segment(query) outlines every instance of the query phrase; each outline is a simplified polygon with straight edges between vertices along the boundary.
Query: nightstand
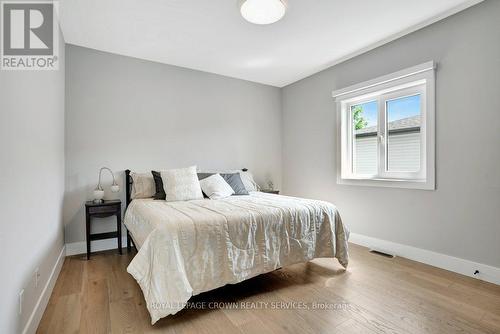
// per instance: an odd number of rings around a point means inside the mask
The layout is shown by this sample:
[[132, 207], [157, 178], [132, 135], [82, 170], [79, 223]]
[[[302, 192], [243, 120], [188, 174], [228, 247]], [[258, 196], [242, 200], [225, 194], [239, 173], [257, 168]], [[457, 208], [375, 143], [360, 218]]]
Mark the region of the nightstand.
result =
[[[90, 259], [91, 247], [91, 241], [96, 240], [106, 239], [113, 238], [117, 238], [118, 244], [118, 248], [119, 254], [122, 254], [121, 225], [121, 200], [107, 200], [102, 203], [95, 203], [92, 201], [88, 201], [85, 203], [86, 215], [86, 232], [87, 254], [87, 259]], [[91, 234], [91, 217], [101, 218], [108, 217], [116, 215], [117, 219], [117, 230], [113, 232]]]
[[279, 194], [279, 190], [266, 189], [262, 189], [259, 191], [266, 193], [273, 194], [277, 194], [277, 195]]

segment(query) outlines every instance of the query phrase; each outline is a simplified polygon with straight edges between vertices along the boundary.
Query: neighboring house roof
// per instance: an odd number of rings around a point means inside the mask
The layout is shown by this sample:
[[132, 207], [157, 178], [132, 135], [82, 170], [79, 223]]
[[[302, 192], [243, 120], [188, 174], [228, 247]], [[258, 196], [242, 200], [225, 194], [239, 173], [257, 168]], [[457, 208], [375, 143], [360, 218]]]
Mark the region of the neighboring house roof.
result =
[[[420, 115], [416, 115], [418, 116], [414, 116], [406, 118], [393, 121], [388, 123], [389, 132], [403, 132], [418, 131], [420, 128]], [[356, 135], [362, 135], [366, 136], [375, 135], [377, 132], [377, 126], [372, 126], [357, 130], [356, 131]]]

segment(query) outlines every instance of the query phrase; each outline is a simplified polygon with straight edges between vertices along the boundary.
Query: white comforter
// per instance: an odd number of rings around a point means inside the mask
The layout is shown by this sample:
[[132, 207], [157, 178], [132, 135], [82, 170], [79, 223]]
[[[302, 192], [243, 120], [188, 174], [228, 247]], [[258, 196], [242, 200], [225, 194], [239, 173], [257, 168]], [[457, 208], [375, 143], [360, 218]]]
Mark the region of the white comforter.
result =
[[236, 283], [290, 264], [305, 262], [317, 257], [335, 257], [345, 268], [348, 263], [347, 241], [349, 232], [343, 224], [335, 207], [327, 202], [253, 192], [248, 196], [234, 196], [221, 200], [197, 200], [182, 202], [171, 202], [150, 200], [133, 200], [126, 211], [124, 222], [131, 233], [139, 251], [126, 270], [135, 278], [142, 289], [153, 324], [161, 318], [177, 312], [183, 308], [191, 296], [231, 283]]

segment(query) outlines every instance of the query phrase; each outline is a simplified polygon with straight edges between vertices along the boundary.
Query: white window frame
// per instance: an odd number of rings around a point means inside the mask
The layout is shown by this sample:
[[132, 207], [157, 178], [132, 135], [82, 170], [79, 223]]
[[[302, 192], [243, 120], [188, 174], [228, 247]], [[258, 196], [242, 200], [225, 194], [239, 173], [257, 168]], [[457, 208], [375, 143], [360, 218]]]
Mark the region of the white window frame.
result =
[[[435, 190], [435, 63], [431, 61], [416, 66], [333, 92], [337, 110], [337, 183], [347, 185], [375, 186]], [[413, 172], [388, 171], [387, 146], [388, 132], [386, 126], [386, 102], [395, 99], [411, 96], [420, 94], [421, 108], [421, 117], [420, 132], [421, 136], [420, 159], [420, 170]], [[377, 136], [377, 160], [378, 169], [377, 173], [372, 175], [362, 174], [355, 174], [353, 170], [353, 162], [355, 158], [355, 150], [353, 150], [353, 136], [351, 106], [362, 104], [371, 101], [377, 101], [378, 109]]]

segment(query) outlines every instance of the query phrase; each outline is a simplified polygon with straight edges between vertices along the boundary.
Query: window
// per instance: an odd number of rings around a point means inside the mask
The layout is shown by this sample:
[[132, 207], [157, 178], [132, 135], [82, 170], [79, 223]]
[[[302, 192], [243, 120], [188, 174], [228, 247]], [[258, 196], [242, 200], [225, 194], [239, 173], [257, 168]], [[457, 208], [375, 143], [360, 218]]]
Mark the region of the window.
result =
[[434, 170], [434, 62], [430, 62], [340, 90], [333, 93], [337, 105], [338, 139], [338, 184], [366, 185], [426, 189], [435, 189]]

